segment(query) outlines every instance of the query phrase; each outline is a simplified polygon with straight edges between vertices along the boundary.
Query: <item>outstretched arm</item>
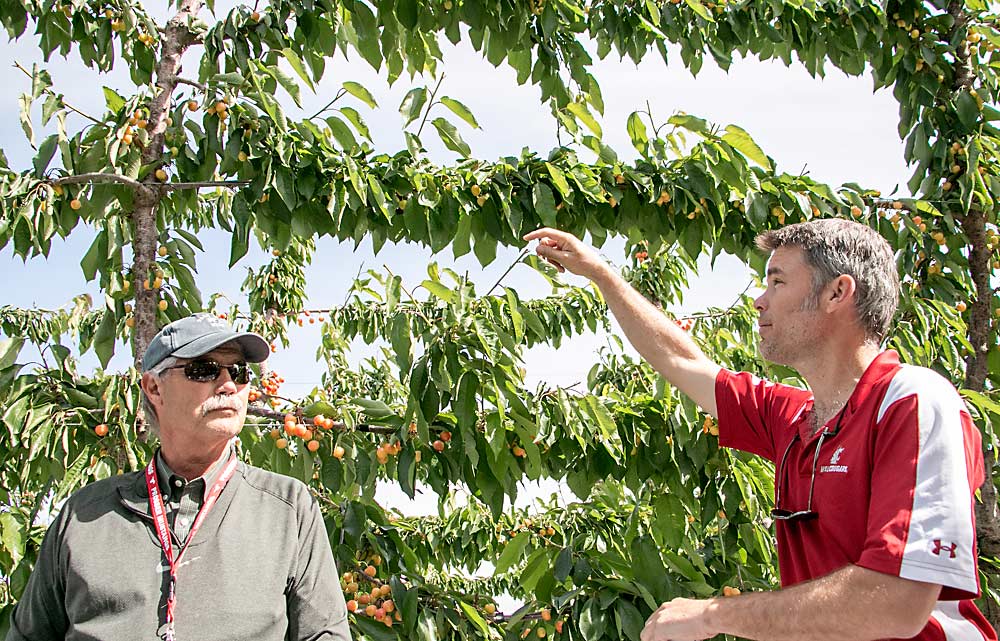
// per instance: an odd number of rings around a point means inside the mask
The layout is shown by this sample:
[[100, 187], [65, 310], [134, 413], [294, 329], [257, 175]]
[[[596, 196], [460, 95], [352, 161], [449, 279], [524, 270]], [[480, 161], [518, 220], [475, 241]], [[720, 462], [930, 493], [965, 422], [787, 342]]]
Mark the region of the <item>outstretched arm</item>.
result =
[[788, 641], [806, 639], [817, 641], [861, 641], [885, 638], [909, 638], [919, 633], [927, 623], [940, 591], [940, 585], [914, 581], [850, 565], [821, 578], [781, 590], [702, 600], [676, 599], [664, 604], [649, 618], [641, 635], [641, 641], [673, 641], [705, 639], [721, 634], [762, 641]]
[[568, 270], [573, 273], [588, 278], [597, 285], [630, 342], [650, 365], [707, 412], [717, 417], [715, 382], [720, 366], [708, 359], [689, 336], [631, 286], [591, 249], [573, 235], [550, 228], [543, 228], [527, 234], [525, 240], [538, 240], [537, 254], [552, 263], [560, 271]]

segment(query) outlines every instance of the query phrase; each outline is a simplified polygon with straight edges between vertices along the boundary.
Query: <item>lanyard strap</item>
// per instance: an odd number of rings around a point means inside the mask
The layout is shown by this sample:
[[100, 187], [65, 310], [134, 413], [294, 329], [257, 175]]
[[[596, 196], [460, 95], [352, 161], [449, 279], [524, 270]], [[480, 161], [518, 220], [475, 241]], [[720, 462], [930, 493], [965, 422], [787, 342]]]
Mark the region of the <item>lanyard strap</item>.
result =
[[174, 641], [174, 611], [176, 603], [176, 591], [177, 573], [181, 558], [204, 520], [234, 472], [237, 464], [237, 458], [234, 453], [230, 458], [210, 490], [190, 529], [187, 539], [183, 544], [175, 559], [166, 516], [166, 510], [158, 482], [154, 455], [150, 460], [145, 474], [151, 510], [157, 535], [167, 561], [170, 572], [166, 609], [165, 641]]

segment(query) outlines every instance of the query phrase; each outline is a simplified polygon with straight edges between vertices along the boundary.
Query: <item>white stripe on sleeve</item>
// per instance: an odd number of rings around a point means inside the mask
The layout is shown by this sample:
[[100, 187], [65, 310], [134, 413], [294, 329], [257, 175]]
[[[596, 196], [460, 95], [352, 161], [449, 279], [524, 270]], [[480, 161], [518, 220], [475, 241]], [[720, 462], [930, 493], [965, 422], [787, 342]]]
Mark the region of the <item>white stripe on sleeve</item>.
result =
[[982, 632], [971, 622], [962, 615], [959, 609], [959, 601], [939, 601], [930, 616], [942, 627], [946, 641], [986, 641]]
[[912, 509], [899, 577], [944, 585], [975, 593], [978, 589], [975, 558], [973, 554], [975, 537], [961, 414], [967, 411], [958, 393], [948, 380], [929, 369], [903, 365], [893, 378], [878, 413], [879, 424], [893, 404], [916, 396], [918, 431], [918, 456]]

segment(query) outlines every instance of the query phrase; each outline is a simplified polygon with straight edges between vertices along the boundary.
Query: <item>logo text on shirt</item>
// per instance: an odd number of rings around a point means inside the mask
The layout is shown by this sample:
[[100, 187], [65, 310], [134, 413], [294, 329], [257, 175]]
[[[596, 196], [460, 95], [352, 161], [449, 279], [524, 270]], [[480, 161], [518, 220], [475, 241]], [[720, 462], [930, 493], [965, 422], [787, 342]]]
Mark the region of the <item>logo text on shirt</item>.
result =
[[825, 473], [829, 472], [840, 473], [848, 473], [848, 465], [839, 465], [838, 462], [845, 449], [842, 445], [836, 449], [830, 459], [829, 464], [820, 467], [820, 472]]

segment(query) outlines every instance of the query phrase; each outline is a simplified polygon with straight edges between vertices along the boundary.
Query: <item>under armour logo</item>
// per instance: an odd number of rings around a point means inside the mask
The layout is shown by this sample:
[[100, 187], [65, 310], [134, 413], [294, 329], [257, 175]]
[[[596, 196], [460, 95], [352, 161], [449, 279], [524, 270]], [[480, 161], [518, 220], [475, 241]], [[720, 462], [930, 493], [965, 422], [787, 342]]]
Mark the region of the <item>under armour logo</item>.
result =
[[845, 449], [842, 445], [836, 449], [831, 457], [830, 462], [831, 465], [836, 465]]
[[956, 558], [957, 543], [952, 542], [950, 546], [945, 546], [940, 539], [935, 539], [933, 542], [934, 546], [932, 550], [933, 554], [940, 556], [942, 551], [949, 552], [952, 559]]

